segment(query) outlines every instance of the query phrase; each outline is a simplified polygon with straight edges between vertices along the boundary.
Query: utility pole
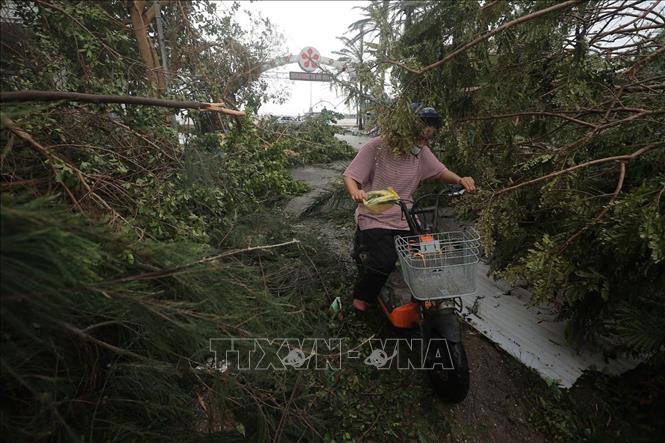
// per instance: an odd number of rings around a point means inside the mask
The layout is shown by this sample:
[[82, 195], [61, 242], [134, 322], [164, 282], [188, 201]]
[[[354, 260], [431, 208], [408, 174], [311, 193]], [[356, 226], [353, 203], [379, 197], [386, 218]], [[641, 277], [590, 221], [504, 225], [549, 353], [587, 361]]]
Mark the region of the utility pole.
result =
[[[357, 122], [359, 130], [363, 130], [363, 105], [364, 95], [362, 83], [359, 78], [358, 87], [360, 94], [358, 98], [358, 107], [357, 116], [358, 114]], [[361, 65], [363, 63], [364, 49], [364, 25], [362, 25], [360, 29], [361, 38], [360, 39], [360, 50], [359, 59]]]

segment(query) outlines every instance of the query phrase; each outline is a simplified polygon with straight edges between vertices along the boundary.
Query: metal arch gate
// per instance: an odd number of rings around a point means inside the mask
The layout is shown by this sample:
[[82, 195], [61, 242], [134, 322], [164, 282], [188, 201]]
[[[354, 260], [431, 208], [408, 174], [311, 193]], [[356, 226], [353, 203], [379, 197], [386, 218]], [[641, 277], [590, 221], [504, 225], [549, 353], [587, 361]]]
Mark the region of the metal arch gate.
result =
[[[260, 65], [258, 72], [259, 75], [271, 69], [288, 64], [297, 63], [304, 72], [290, 72], [288, 77], [292, 80], [315, 81], [331, 82], [332, 78], [331, 74], [325, 72], [321, 73], [314, 72], [323, 65], [331, 66], [338, 69], [340, 73], [345, 71], [349, 74], [351, 81], [355, 81], [355, 71], [347, 64], [328, 57], [321, 56], [318, 50], [311, 46], [306, 46], [297, 54], [281, 56]], [[312, 112], [312, 92], [310, 83], [310, 112]]]
[[327, 65], [349, 73], [354, 78], [355, 71], [346, 64], [329, 57], [321, 56], [316, 60], [313, 69], [309, 66], [305, 66], [303, 62], [303, 55], [308, 54], [308, 50], [314, 50], [318, 56], [318, 52], [313, 47], [309, 46], [304, 48], [297, 54], [281, 56], [260, 65], [259, 73], [262, 73], [270, 69], [289, 64], [298, 63], [305, 72], [312, 72], [321, 65]]

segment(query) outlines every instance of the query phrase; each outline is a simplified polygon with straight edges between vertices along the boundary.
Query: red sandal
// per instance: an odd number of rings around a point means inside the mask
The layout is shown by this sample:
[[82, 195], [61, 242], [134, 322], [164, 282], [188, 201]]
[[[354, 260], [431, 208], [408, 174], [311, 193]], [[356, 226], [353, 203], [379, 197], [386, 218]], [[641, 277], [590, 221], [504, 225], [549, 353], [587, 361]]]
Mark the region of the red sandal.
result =
[[359, 299], [354, 299], [352, 303], [352, 305], [357, 311], [364, 312], [366, 311], [369, 305], [366, 301]]

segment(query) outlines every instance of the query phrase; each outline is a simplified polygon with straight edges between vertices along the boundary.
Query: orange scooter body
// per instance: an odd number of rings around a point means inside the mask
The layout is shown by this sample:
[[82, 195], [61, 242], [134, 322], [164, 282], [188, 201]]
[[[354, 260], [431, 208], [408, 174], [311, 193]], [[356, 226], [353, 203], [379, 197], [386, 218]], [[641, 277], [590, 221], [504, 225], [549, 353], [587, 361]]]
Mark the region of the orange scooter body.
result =
[[[419, 327], [420, 315], [420, 303], [414, 300], [411, 296], [400, 275], [392, 281], [393, 286], [398, 287], [393, 290], [393, 294], [397, 291], [401, 291], [402, 295], [398, 297], [392, 297], [387, 293], [382, 292], [378, 298], [379, 304], [393, 326], [397, 328], [408, 329]], [[421, 243], [433, 242], [433, 236], [429, 234], [423, 234], [418, 238]], [[391, 276], [392, 277], [398, 273], [394, 272]], [[429, 302], [425, 302], [427, 308]]]
[[389, 311], [380, 296], [378, 300], [382, 309], [388, 318], [392, 325], [398, 328], [409, 329], [418, 327], [419, 321], [419, 308], [418, 303], [414, 302], [407, 303], [396, 307]]

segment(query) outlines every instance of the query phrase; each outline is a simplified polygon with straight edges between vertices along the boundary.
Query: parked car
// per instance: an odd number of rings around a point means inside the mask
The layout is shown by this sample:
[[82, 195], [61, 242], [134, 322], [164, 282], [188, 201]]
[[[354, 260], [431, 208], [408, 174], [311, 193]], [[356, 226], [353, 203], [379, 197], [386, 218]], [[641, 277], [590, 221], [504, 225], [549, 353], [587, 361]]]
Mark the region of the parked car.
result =
[[296, 124], [298, 123], [296, 119], [294, 117], [290, 116], [279, 116], [278, 118], [277, 116], [276, 122], [279, 124]]

